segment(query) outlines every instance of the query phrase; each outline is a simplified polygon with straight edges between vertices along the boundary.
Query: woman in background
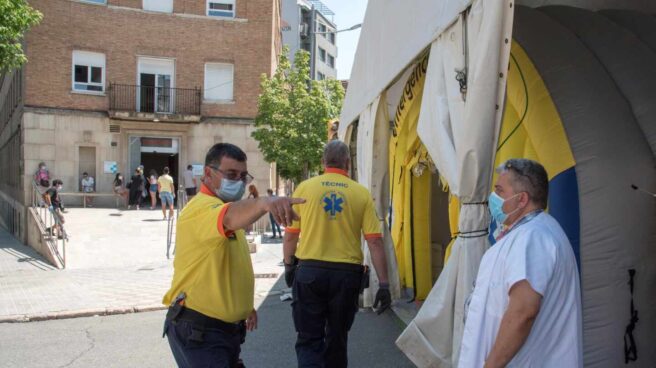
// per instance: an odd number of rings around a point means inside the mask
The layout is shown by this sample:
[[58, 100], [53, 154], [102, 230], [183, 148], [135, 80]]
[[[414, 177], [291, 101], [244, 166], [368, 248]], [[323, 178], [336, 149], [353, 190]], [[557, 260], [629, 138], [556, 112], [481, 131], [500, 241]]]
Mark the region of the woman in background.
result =
[[113, 182], [113, 193], [122, 199], [127, 199], [128, 192], [127, 191], [124, 185], [124, 181], [123, 177], [121, 173], [117, 173]]
[[250, 184], [248, 188], [249, 194], [247, 198], [258, 198], [259, 196], [258, 190], [254, 184]]
[[143, 174], [140, 168], [135, 170], [135, 174], [131, 177], [131, 181], [129, 184], [129, 202], [128, 209], [130, 209], [132, 205], [136, 206], [136, 209], [139, 210], [142, 202], [142, 196], [144, 189], [145, 184]]
[[149, 175], [148, 179], [149, 185], [149, 192], [151, 200], [151, 204], [150, 209], [152, 210], [156, 208], [157, 199], [158, 183], [158, 179], [157, 172], [153, 169], [151, 169]]

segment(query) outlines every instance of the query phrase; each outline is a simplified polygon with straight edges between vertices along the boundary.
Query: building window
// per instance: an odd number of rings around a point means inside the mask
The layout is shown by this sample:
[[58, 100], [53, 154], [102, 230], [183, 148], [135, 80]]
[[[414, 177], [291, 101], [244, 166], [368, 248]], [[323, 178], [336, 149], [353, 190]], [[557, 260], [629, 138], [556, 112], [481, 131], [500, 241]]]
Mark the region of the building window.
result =
[[204, 99], [210, 101], [233, 101], [233, 89], [234, 67], [232, 64], [220, 63], [205, 63], [204, 90]]
[[89, 92], [104, 92], [105, 78], [105, 55], [100, 53], [81, 51], [73, 51], [72, 83], [74, 91]]
[[321, 61], [325, 63], [326, 61], [326, 52], [323, 48], [319, 47], [319, 58]]
[[329, 34], [328, 32], [328, 39], [331, 44], [335, 44], [335, 38], [336, 36], [334, 32], [330, 32]]
[[171, 13], [173, 12], [173, 0], [143, 0], [143, 9], [145, 10], [158, 12]]
[[334, 56], [333, 56], [329, 54], [327, 56], [327, 63], [330, 67], [334, 68], [335, 65], [335, 61]]
[[207, 0], [207, 15], [210, 16], [226, 17], [235, 18], [235, 0]]
[[327, 29], [326, 25], [322, 24], [323, 23], [318, 23], [318, 29], [317, 33], [321, 34], [324, 37], [326, 37], [326, 33]]
[[106, 0], [81, 0], [84, 2], [100, 4], [106, 4]]
[[321, 73], [322, 72], [317, 72], [317, 80], [324, 80], [325, 78], [325, 74]]

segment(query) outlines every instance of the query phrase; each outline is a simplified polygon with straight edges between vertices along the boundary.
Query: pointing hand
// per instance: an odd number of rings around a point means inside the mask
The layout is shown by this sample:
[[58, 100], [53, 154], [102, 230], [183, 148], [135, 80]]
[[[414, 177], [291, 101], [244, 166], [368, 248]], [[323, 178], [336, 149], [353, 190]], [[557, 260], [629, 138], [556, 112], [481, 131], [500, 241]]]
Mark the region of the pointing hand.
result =
[[301, 219], [293, 209], [292, 206], [296, 204], [302, 204], [306, 202], [305, 199], [300, 198], [282, 197], [269, 197], [266, 206], [267, 211], [270, 212], [276, 222], [286, 227], [291, 226], [293, 221]]

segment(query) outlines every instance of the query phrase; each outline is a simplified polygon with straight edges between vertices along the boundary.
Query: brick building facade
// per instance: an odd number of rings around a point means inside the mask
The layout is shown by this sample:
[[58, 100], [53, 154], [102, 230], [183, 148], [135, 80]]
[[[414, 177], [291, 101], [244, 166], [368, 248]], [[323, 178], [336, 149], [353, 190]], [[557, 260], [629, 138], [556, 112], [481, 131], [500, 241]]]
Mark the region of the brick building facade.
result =
[[[44, 14], [42, 22], [27, 33], [24, 41], [28, 62], [22, 70], [3, 75], [0, 86], [0, 149], [4, 158], [0, 161], [0, 216], [5, 227], [12, 229], [11, 223], [25, 221], [25, 207], [29, 202], [32, 190], [32, 176], [41, 160], [47, 164], [53, 178], [61, 178], [65, 184], [64, 192], [78, 191], [82, 171], [86, 171], [96, 178], [96, 192], [111, 193], [115, 173], [107, 168], [113, 163], [118, 171], [128, 177], [138, 165], [161, 172], [163, 166], [172, 166], [177, 184], [187, 164], [202, 164], [207, 148], [218, 142], [229, 142], [241, 146], [249, 156], [249, 170], [256, 178], [255, 184], [262, 190], [274, 185], [271, 165], [265, 162], [250, 135], [257, 110], [260, 76], [274, 72], [281, 45], [280, 0], [33, 0], [29, 4]], [[14, 229], [15, 236], [24, 241], [24, 231]], [[20, 177], [10, 183], [4, 173]]]

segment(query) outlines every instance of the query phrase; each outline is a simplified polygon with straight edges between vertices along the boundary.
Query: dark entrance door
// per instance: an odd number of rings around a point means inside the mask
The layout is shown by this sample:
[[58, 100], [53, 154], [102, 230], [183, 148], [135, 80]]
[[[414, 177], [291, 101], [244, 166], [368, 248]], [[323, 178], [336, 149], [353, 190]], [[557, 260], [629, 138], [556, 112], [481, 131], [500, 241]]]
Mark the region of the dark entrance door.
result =
[[[151, 169], [155, 171], [158, 177], [162, 175], [164, 166], [169, 168], [169, 175], [173, 178], [176, 191], [176, 198], [177, 196], [178, 174], [178, 154], [164, 153], [160, 153], [152, 152], [154, 153], [141, 152], [141, 164], [144, 165], [144, 175], [148, 178], [150, 177]], [[158, 197], [158, 203], [159, 201], [159, 195]]]
[[140, 112], [154, 112], [155, 102], [155, 82], [156, 78], [155, 74], [140, 73]]

